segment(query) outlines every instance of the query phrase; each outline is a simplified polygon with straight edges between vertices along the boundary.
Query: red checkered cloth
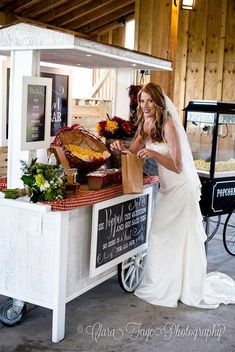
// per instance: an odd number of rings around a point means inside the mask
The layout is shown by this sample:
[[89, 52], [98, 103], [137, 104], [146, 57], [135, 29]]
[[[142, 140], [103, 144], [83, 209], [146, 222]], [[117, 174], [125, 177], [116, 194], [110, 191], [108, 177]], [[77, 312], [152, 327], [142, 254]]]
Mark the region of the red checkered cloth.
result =
[[7, 177], [3, 176], [4, 177], [0, 177], [0, 191], [1, 191], [5, 188], [7, 187]]
[[[68, 198], [60, 200], [49, 202], [44, 202], [42, 203], [50, 205], [53, 211], [65, 211], [73, 209], [78, 207], [91, 205], [119, 196], [123, 194], [122, 184], [116, 184], [109, 187], [104, 188], [100, 190], [93, 191], [85, 190], [80, 190], [76, 195], [68, 197]], [[144, 176], [144, 185], [151, 184], [155, 184], [159, 182], [159, 176]], [[0, 177], [0, 191], [7, 187], [7, 177]]]
[[[42, 203], [50, 205], [53, 211], [65, 211], [73, 209], [79, 207], [92, 205], [118, 196], [123, 195], [122, 184], [116, 184], [118, 185], [113, 185], [100, 190], [92, 191], [84, 190], [79, 190], [78, 195], [71, 196], [65, 199], [49, 202], [44, 202]], [[159, 176], [145, 176], [144, 179], [144, 185], [151, 184], [155, 184], [159, 182]]]

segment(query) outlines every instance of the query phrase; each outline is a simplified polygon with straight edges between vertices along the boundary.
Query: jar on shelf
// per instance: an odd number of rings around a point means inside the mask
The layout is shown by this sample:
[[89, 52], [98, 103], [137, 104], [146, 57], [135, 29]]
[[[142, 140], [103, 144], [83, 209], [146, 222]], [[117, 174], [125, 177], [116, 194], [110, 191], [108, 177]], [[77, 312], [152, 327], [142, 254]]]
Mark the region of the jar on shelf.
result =
[[69, 170], [68, 168], [67, 177], [67, 183], [70, 184], [75, 184], [77, 179], [77, 169], [75, 168], [70, 168]]

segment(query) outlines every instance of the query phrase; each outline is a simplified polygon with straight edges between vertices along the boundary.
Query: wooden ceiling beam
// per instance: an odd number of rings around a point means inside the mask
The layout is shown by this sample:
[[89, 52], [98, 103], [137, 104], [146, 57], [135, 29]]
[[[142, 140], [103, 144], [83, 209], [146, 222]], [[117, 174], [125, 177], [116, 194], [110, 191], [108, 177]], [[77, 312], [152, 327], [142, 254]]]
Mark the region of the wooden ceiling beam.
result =
[[56, 13], [57, 12], [59, 11], [58, 7], [68, 1], [66, 0], [53, 0], [47, 1], [49, 0], [44, 0], [32, 7], [21, 13], [22, 16], [26, 17], [30, 17], [35, 18], [42, 14], [47, 13], [49, 12], [51, 15], [52, 16], [51, 10], [56, 9]]
[[90, 3], [86, 5], [82, 6], [78, 9], [75, 9], [72, 14], [72, 17], [70, 13], [66, 15], [61, 17], [58, 21], [55, 21], [56, 24], [60, 23], [60, 25], [64, 26], [71, 22], [75, 19], [75, 20], [84, 16], [84, 15], [92, 13], [94, 11], [101, 11], [102, 8], [108, 5], [114, 1], [115, 0], [96, 0], [98, 1], [93, 1]]
[[51, 22], [55, 23], [55, 19], [60, 18], [64, 16], [69, 13], [71, 17], [73, 14], [74, 10], [79, 8], [82, 6], [86, 5], [94, 0], [69, 0], [71, 1], [66, 1], [66, 3], [58, 7], [58, 8], [55, 14], [54, 12], [53, 15], [49, 12], [39, 16], [37, 19], [43, 22]]
[[0, 1], [0, 9], [4, 10], [6, 12], [12, 12], [16, 10], [18, 8], [25, 5], [26, 4], [30, 2], [26, 0], [12, 1], [13, 0], [6, 1], [2, 0], [4, 1]]
[[11, 1], [8, 5], [4, 7], [4, 11], [7, 12], [12, 12], [17, 14], [21, 14], [21, 13], [29, 8], [32, 8], [40, 2], [40, 0], [33, 0], [29, 1], [25, 0], [11, 0]]
[[8, 7], [12, 4], [10, 3], [15, 3], [13, 4], [17, 5], [17, 2], [12, 0], [1, 0], [0, 3], [0, 11], [4, 11], [6, 7]]
[[7, 13], [3, 12], [0, 11], [0, 26], [10, 25], [11, 24], [15, 22], [16, 21], [16, 17], [15, 14], [11, 13]]
[[[121, 17], [119, 16], [118, 18], [114, 19], [112, 17], [112, 22], [110, 22], [92, 31], [89, 35], [92, 38], [98, 34], [100, 35], [108, 33], [107, 32], [107, 30], [111, 30], [111, 31], [122, 27], [119, 27], [118, 20]], [[125, 16], [123, 16], [126, 21], [134, 20], [134, 11], [128, 14], [125, 14]], [[95, 38], [94, 40], [96, 40]]]
[[123, 11], [126, 12], [125, 8], [129, 7], [134, 9], [134, 1], [132, 0], [121, 0], [117, 1], [115, 0], [115, 1], [111, 3], [107, 6], [101, 9], [97, 10], [91, 14], [85, 14], [81, 17], [73, 19], [67, 24], [66, 23], [66, 27], [72, 30], [75, 30], [80, 27], [88, 24], [106, 16], [113, 17], [113, 13], [117, 11], [119, 11], [121, 17]]
[[[62, 30], [66, 32], [78, 35], [86, 38], [95, 33], [111, 25], [117, 25], [117, 20], [122, 17], [133, 15], [135, 10], [135, 0], [52, 0], [0, 0], [0, 25], [9, 25], [20, 21], [56, 30]], [[8, 10], [13, 9], [13, 11]]]
[[106, 15], [97, 20], [95, 20], [92, 22], [86, 25], [80, 26], [78, 26], [76, 30], [79, 30], [79, 32], [85, 33], [89, 35], [92, 34], [98, 30], [102, 30], [106, 26], [115, 24], [115, 21], [117, 24], [118, 19], [121, 17], [130, 16], [134, 14], [134, 5], [130, 4], [124, 8], [118, 10], [114, 12], [112, 12], [112, 16], [109, 14]]

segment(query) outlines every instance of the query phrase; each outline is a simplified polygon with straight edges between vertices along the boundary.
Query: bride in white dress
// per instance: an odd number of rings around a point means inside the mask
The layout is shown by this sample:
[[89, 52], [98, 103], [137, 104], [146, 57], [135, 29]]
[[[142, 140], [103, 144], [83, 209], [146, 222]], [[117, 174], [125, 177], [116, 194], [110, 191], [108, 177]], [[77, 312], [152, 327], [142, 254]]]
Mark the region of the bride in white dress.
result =
[[[151, 304], [169, 307], [177, 307], [178, 301], [191, 306], [203, 308], [216, 308], [221, 304], [235, 303], [235, 281], [227, 275], [218, 272], [206, 273], [206, 258], [204, 241], [207, 239], [203, 226], [199, 204], [200, 194], [200, 182], [194, 165], [190, 148], [187, 137], [175, 107], [169, 98], [165, 96], [160, 86], [149, 82], [140, 92], [138, 98], [138, 129], [134, 140], [129, 150], [142, 158], [154, 158], [158, 163], [158, 169], [160, 180], [160, 187], [157, 197], [157, 204], [153, 215], [148, 244], [147, 267], [141, 284], [135, 291], [135, 295]], [[123, 150], [124, 146], [119, 140], [111, 144], [113, 149]]]

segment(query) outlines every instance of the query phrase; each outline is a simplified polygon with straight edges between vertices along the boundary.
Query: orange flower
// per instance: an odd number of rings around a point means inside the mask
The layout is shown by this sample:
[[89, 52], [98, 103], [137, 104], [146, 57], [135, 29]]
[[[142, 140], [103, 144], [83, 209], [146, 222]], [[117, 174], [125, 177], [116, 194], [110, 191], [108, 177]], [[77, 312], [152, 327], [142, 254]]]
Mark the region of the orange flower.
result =
[[106, 131], [111, 133], [114, 134], [116, 130], [118, 130], [119, 127], [117, 122], [116, 121], [108, 120], [107, 121], [105, 129]]
[[103, 120], [97, 123], [96, 126], [96, 130], [100, 136], [107, 138], [122, 138], [129, 137], [133, 135], [134, 135], [134, 128], [133, 124], [129, 121], [128, 121], [116, 116], [112, 118], [107, 120]]

